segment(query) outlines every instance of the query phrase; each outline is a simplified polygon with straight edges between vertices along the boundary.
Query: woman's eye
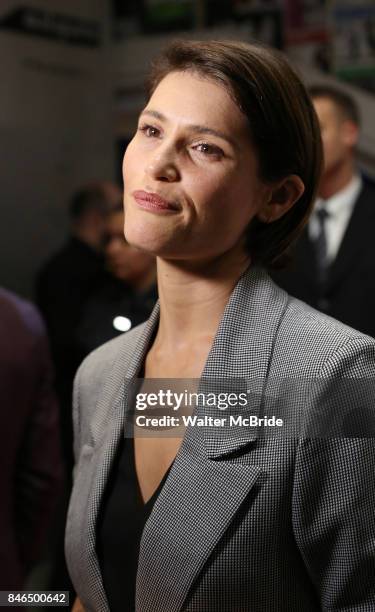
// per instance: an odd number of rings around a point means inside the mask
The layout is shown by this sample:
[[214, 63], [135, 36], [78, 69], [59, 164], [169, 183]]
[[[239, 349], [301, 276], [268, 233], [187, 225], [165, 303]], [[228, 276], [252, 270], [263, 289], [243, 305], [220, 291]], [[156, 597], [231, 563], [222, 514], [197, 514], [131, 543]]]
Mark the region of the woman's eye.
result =
[[219, 147], [205, 143], [200, 143], [194, 147], [195, 150], [208, 156], [217, 157], [222, 157], [224, 153], [223, 152]]
[[160, 132], [156, 127], [148, 125], [143, 125], [145, 126], [140, 126], [139, 129], [142, 132], [148, 137], [152, 138], [153, 137], [158, 137], [160, 133]]

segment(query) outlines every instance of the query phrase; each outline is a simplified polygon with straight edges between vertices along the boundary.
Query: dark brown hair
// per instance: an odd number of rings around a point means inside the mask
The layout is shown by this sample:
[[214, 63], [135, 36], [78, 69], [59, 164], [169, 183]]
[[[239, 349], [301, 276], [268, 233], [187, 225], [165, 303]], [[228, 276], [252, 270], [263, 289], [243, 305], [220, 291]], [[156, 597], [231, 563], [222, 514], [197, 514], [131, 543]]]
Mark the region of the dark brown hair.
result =
[[358, 126], [360, 125], [360, 114], [359, 109], [353, 97], [342, 90], [334, 86], [322, 84], [317, 84], [309, 87], [308, 91], [312, 99], [317, 98], [327, 98], [332, 102], [341, 113], [343, 118], [351, 121]]
[[148, 94], [151, 95], [161, 80], [169, 73], [175, 71], [193, 71], [224, 86], [248, 120], [252, 141], [258, 156], [260, 179], [266, 182], [277, 181], [291, 174], [299, 175], [305, 186], [305, 191], [296, 204], [281, 218], [269, 224], [254, 219], [248, 229], [248, 248], [253, 260], [268, 266], [276, 262], [298, 236], [308, 218], [312, 208], [321, 170], [322, 150], [319, 126], [312, 103], [302, 82], [282, 54], [263, 46], [231, 41], [176, 41], [169, 45], [153, 63], [148, 83]]

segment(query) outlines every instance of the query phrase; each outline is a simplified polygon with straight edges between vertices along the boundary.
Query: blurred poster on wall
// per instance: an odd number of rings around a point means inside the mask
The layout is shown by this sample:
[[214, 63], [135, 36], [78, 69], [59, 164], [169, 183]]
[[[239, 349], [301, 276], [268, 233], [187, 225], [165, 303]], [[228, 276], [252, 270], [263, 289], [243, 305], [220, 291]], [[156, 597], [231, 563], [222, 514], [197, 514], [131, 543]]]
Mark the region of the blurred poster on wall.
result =
[[166, 32], [180, 30], [190, 30], [194, 25], [194, 2], [190, 0], [144, 0], [142, 4], [143, 8], [140, 15], [141, 19], [142, 30], [146, 33], [150, 33]]
[[113, 30], [115, 38], [120, 39], [135, 34], [154, 34], [180, 32], [219, 26], [232, 26], [238, 31], [239, 38], [251, 40], [257, 40], [278, 48], [283, 48], [282, 25], [282, 14], [279, 2], [274, 0], [128, 0], [112, 0]]
[[136, 34], [156, 34], [166, 32], [171, 32], [181, 30], [188, 30], [192, 28], [194, 24], [195, 10], [195, 0], [112, 0], [112, 12], [114, 24], [114, 33], [115, 37], [121, 39], [127, 35]]
[[0, 255], [2, 284], [22, 295], [32, 296], [34, 274], [45, 259], [64, 241], [68, 223], [67, 203], [72, 193], [83, 184], [96, 180], [113, 178], [114, 160], [111, 105], [111, 77], [105, 63], [106, 58], [101, 45], [105, 13], [102, 0], [77, 0], [70, 2], [63, 0], [0, 0], [0, 81], [2, 85], [0, 123], [0, 174], [2, 218], [0, 225]]
[[281, 8], [279, 2], [272, 0], [232, 0], [232, 17], [233, 21], [237, 26], [240, 33], [250, 41], [258, 41], [279, 49], [284, 49], [284, 44], [282, 14]]
[[117, 40], [121, 40], [128, 37], [130, 35], [138, 34], [140, 32], [139, 5], [142, 4], [142, 0], [139, 1], [135, 0], [111, 0], [112, 30], [113, 39]]
[[329, 20], [328, 3], [324, 0], [284, 0], [283, 4], [284, 8], [285, 43], [288, 53], [293, 60], [307, 64], [323, 71], [330, 71], [332, 60], [331, 51], [331, 31], [329, 27]]
[[66, 44], [94, 47], [100, 45], [100, 27], [98, 21], [91, 19], [83, 18], [74, 14], [68, 14], [63, 12], [51, 11], [43, 7], [27, 6], [14, 7], [0, 14], [0, 30], [8, 32], [42, 38]]
[[367, 0], [337, 0], [333, 3], [331, 18], [333, 37], [333, 72], [341, 79], [349, 81], [370, 91], [375, 91], [375, 2]]

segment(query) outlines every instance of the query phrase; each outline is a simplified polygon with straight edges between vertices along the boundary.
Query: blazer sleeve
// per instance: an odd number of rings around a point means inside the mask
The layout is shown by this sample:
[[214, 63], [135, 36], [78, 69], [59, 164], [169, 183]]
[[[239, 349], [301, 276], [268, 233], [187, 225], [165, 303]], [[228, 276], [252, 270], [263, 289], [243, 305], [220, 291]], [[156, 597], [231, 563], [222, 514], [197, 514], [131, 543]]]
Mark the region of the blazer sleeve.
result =
[[[311, 409], [316, 419], [323, 419], [323, 428], [317, 434], [300, 440], [296, 460], [292, 517], [296, 541], [308, 572], [315, 587], [323, 610], [367, 612], [375, 610], [375, 515], [374, 511], [375, 493], [375, 389], [375, 343], [365, 336], [347, 341], [324, 364], [319, 381], [320, 393], [315, 395]], [[318, 396], [321, 403], [317, 407]], [[325, 418], [329, 426], [324, 425]]]

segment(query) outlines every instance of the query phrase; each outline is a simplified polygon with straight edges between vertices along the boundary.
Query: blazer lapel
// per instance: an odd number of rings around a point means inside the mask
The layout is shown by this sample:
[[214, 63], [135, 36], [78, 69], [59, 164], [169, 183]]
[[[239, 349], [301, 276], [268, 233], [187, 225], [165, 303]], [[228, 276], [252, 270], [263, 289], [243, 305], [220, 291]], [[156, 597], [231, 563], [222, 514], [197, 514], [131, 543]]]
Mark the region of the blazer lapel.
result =
[[[203, 567], [261, 474], [261, 469], [251, 464], [251, 455], [245, 454], [257, 436], [255, 428], [239, 428], [234, 436], [228, 428], [202, 427], [188, 427], [179, 451], [144, 529], [140, 549], [137, 581], [136, 612], [154, 612], [158, 610], [177, 612], [181, 610], [191, 588]], [[251, 414], [260, 410], [278, 326], [287, 305], [287, 294], [276, 286], [262, 270], [252, 267], [239, 281], [226, 307], [203, 373], [202, 388], [209, 388], [213, 380], [215, 385], [224, 385], [226, 378], [233, 390], [233, 378], [244, 388], [249, 389], [252, 399]], [[234, 460], [237, 453], [243, 453], [241, 462]], [[204, 408], [197, 406], [197, 413], [203, 414]]]
[[154, 612], [158, 610], [168, 612], [176, 612], [181, 610], [190, 588], [212, 552], [231, 522], [234, 515], [259, 477], [261, 470], [257, 467], [244, 465], [228, 461], [216, 462], [210, 459], [185, 438], [144, 529], [141, 544], [138, 567], [136, 605], [137, 612]]
[[[226, 388], [228, 392], [235, 389], [237, 394], [241, 392], [248, 394], [248, 406], [240, 412], [245, 416], [249, 414], [258, 414], [264, 398], [264, 391], [278, 326], [287, 305], [288, 295], [273, 283], [268, 275], [262, 269], [253, 266], [239, 280], [226, 307], [204, 369], [202, 375], [203, 385], [210, 386], [210, 381], [214, 381], [214, 386]], [[217, 428], [209, 427], [202, 430], [208, 456], [216, 459], [239, 450], [257, 437], [257, 429], [244, 427], [238, 428]], [[203, 408], [206, 413], [209, 409]]]

